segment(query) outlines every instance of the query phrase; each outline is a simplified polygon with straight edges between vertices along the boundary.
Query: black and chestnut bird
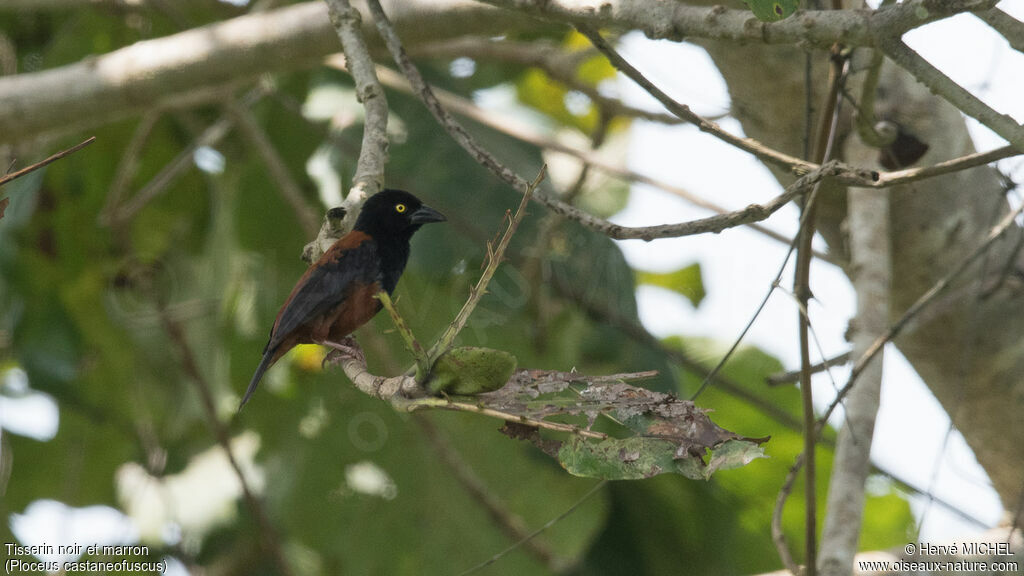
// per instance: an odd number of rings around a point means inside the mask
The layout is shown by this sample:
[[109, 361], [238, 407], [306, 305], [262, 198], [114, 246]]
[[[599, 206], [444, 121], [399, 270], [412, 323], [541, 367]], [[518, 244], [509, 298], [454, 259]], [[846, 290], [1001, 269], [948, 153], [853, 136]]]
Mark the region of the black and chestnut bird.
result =
[[341, 342], [355, 330], [370, 320], [383, 306], [375, 296], [379, 291], [393, 292], [408, 260], [412, 235], [425, 223], [446, 221], [443, 215], [405, 191], [385, 189], [366, 200], [351, 232], [339, 239], [304, 273], [279, 311], [261, 360], [238, 409], [248, 401], [267, 369], [297, 344], [316, 343], [345, 349]]

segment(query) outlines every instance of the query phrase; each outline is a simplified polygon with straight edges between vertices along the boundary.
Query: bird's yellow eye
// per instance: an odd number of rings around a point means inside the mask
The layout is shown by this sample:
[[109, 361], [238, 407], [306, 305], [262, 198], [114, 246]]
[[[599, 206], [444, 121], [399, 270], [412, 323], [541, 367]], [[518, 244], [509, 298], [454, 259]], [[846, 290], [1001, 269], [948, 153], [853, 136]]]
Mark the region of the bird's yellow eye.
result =
[[405, 204], [399, 204], [395, 205], [395, 208], [396, 212], [400, 213], [404, 213], [405, 212], [407, 208]]

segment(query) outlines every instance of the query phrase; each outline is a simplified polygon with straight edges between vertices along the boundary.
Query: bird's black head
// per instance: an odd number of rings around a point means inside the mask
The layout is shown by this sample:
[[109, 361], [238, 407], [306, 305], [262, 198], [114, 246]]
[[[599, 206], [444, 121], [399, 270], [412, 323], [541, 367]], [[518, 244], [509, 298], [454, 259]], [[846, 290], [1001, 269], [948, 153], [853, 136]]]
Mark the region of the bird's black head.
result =
[[387, 236], [408, 238], [425, 223], [446, 221], [444, 215], [423, 203], [412, 194], [401, 190], [385, 189], [366, 200], [356, 221], [354, 229], [378, 237]]

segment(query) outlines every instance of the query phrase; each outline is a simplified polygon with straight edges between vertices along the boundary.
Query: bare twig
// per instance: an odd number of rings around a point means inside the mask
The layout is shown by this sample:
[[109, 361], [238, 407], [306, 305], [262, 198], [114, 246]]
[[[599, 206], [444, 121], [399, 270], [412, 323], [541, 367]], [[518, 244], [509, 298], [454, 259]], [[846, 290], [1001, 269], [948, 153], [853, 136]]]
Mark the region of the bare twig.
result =
[[200, 369], [192, 348], [188, 341], [184, 327], [160, 305], [159, 315], [162, 326], [178, 349], [184, 371], [196, 386], [207, 421], [218, 443], [224, 452], [233, 471], [238, 479], [245, 500], [257, 524], [263, 549], [271, 558], [281, 574], [288, 576], [293, 574], [280, 545], [280, 538], [270, 521], [262, 501], [252, 488], [233, 452], [228, 427], [218, 418], [211, 385]]
[[596, 484], [575, 503], [565, 511], [519, 541], [494, 556], [486, 561], [467, 570], [459, 574], [459, 576], [466, 576], [476, 572], [496, 562], [506, 555], [519, 547], [527, 543], [546, 530], [558, 523], [571, 514], [598, 492], [607, 484], [608, 480], [601, 480]]
[[[804, 454], [802, 453], [797, 456], [786, 477], [777, 497], [771, 521], [771, 530], [772, 538], [783, 564], [793, 576], [801, 576], [802, 571], [794, 559], [788, 547], [782, 525], [782, 520], [785, 503], [792, 491], [799, 472], [803, 465]], [[807, 490], [813, 491], [815, 487], [808, 487]]]
[[[850, 350], [831, 357], [809, 367], [812, 373], [819, 373], [831, 367], [842, 365], [849, 361], [851, 354]], [[766, 380], [767, 385], [772, 386], [796, 382], [799, 378], [800, 374], [800, 369], [771, 375]]]
[[826, 422], [837, 405], [853, 386], [857, 379], [874, 356], [878, 354], [884, 346], [898, 336], [908, 324], [940, 295], [979, 257], [988, 251], [996, 241], [1009, 229], [1015, 225], [1015, 220], [1024, 210], [1024, 204], [1007, 214], [989, 233], [985, 240], [976, 247], [951, 270], [915, 301], [888, 330], [876, 339], [855, 362], [847, 383], [839, 392], [836, 399], [831, 403], [818, 422]]
[[414, 357], [417, 367], [416, 379], [419, 381], [430, 372], [431, 364], [425, 351], [395, 307], [389, 295], [386, 291], [380, 291], [375, 296], [388, 313], [396, 329], [399, 333], [408, 351]]
[[607, 434], [590, 430], [573, 425], [531, 418], [449, 398], [429, 397], [423, 397], [410, 400], [393, 399], [392, 403], [398, 409], [410, 412], [426, 408], [430, 408], [473, 413], [527, 426], [571, 434], [586, 438], [603, 440], [608, 438]]
[[[858, 103], [855, 118], [858, 134], [863, 142], [875, 148], [881, 148], [891, 145], [896, 136], [896, 131], [891, 131], [883, 134], [879, 129], [874, 111], [876, 94], [882, 66], [884, 62], [884, 56], [880, 50], [873, 50], [871, 59], [864, 82], [861, 88], [861, 97]], [[889, 126], [892, 124], [887, 122], [884, 126]]]
[[[230, 114], [223, 114], [217, 121], [209, 126], [206, 130], [184, 149], [129, 200], [119, 205], [112, 206], [100, 216], [100, 222], [105, 225], [115, 225], [132, 218], [150, 202], [164, 192], [171, 183], [193, 164], [195, 151], [205, 146], [213, 146], [227, 135], [233, 126], [234, 120]], [[259, 101], [266, 93], [266, 87], [258, 86], [242, 96], [240, 106], [248, 107]]]
[[1019, 151], [1024, 152], [1024, 127], [1010, 116], [996, 111], [944, 74], [902, 41], [899, 37], [887, 37], [879, 40], [878, 46], [890, 59], [907, 71], [933, 92], [949, 102], [962, 112], [976, 120], [1004, 138]]
[[[811, 245], [816, 227], [816, 201], [821, 186], [816, 186], [802, 206], [801, 226], [797, 238], [796, 267], [794, 275], [794, 292], [799, 303], [798, 326], [801, 363], [800, 388], [803, 420], [805, 502], [805, 576], [816, 576], [817, 532], [816, 469], [815, 449], [817, 440], [814, 432], [815, 418], [811, 380], [810, 335], [811, 328], [810, 316], [806, 313], [811, 294], [809, 279], [811, 262]], [[837, 44], [831, 48], [827, 95], [818, 123], [818, 134], [815, 142], [814, 159], [818, 162], [827, 162], [832, 158], [838, 133], [842, 90], [849, 64], [848, 58], [842, 56], [842, 47]]]
[[777, 406], [746, 390], [742, 385], [720, 374], [710, 374], [706, 366], [691, 357], [679, 348], [666, 346], [662, 341], [653, 335], [636, 320], [625, 317], [617, 311], [597, 304], [581, 295], [578, 288], [556, 280], [555, 287], [564, 297], [578, 305], [591, 317], [614, 327], [637, 342], [664, 355], [668, 360], [698, 375], [705, 375], [719, 389], [753, 406], [772, 419], [793, 430], [800, 431], [800, 422], [791, 415]]
[[162, 114], [158, 112], [150, 112], [142, 115], [131, 138], [125, 148], [118, 165], [103, 207], [97, 219], [101, 223], [108, 221], [126, 193], [129, 185], [136, 172], [140, 155], [151, 133]]
[[546, 175], [546, 166], [542, 166], [536, 178], [528, 186], [514, 215], [506, 214], [509, 222], [496, 247], [492, 247], [489, 242], [487, 248], [488, 259], [487, 264], [476, 285], [471, 289], [469, 297], [454, 319], [427, 353], [428, 363], [432, 364], [439, 357], [450, 349], [456, 337], [465, 325], [480, 299], [486, 291], [487, 286], [504, 257], [505, 252], [512, 237], [525, 215], [525, 208], [534, 192]]
[[319, 227], [319, 218], [304, 197], [300, 185], [292, 176], [284, 160], [264, 129], [256, 120], [251, 110], [234, 100], [230, 100], [226, 105], [228, 111], [233, 117], [242, 135], [247, 138], [265, 164], [270, 175], [276, 184], [283, 198], [291, 207], [304, 231], [310, 236], [315, 235]]
[[616, 68], [653, 96], [675, 115], [694, 124], [701, 130], [731, 145], [754, 155], [763, 161], [783, 168], [792, 174], [803, 175], [817, 169], [818, 165], [775, 150], [752, 138], [744, 138], [738, 137], [722, 129], [719, 125], [696, 114], [687, 106], [676, 101], [655, 85], [627, 61], [593, 28], [587, 25], [576, 24], [577, 30], [588, 38], [598, 50], [602, 52]]
[[[845, 422], [837, 440], [822, 534], [820, 567], [823, 576], [844, 576], [852, 573], [863, 520], [866, 480], [872, 469], [870, 453], [882, 382], [882, 360], [877, 357], [866, 370], [859, 386], [850, 393], [844, 406]], [[853, 281], [857, 297], [857, 315], [854, 321], [853, 354], [858, 357], [887, 326], [888, 321], [891, 267], [889, 217], [889, 198], [886, 191], [851, 187], [848, 191], [848, 213]]]
[[892, 172], [880, 172], [879, 180], [872, 187], [891, 187], [964, 170], [1016, 156], [1024, 153], [1010, 145], [984, 152], [977, 152], [931, 165]]
[[484, 508], [497, 526], [514, 542], [522, 544], [529, 553], [555, 573], [559, 572], [568, 564], [568, 560], [559, 556], [550, 547], [534, 538], [535, 534], [529, 533], [522, 518], [513, 512], [501, 498], [493, 492], [432, 421], [419, 415], [414, 415], [413, 420], [423, 432], [425, 438], [465, 491]]
[[20, 177], [44, 167], [53, 162], [74, 153], [95, 141], [96, 137], [89, 137], [88, 139], [76, 145], [62, 151], [54, 154], [43, 160], [35, 163], [15, 172], [0, 177], [0, 186], [1, 186]]
[[[679, 187], [666, 182], [605, 161], [597, 153], [565, 144], [509, 119], [494, 111], [483, 110], [472, 102], [460, 96], [435, 87], [434, 92], [440, 102], [449, 110], [529, 144], [576, 158], [585, 164], [609, 175], [631, 182], [641, 183], [664, 191], [679, 197], [699, 207], [724, 215], [732, 211]], [[390, 88], [412, 93], [408, 80], [390, 69], [378, 67], [377, 72], [382, 84]], [[784, 244], [790, 244], [790, 239], [779, 233], [756, 222], [748, 222], [746, 226]], [[337, 56], [327, 58], [328, 65], [346, 71], [342, 59]], [[622, 228], [620, 234], [645, 234], [645, 228]], [[820, 259], [835, 264], [836, 260], [832, 255], [816, 251], [815, 256]]]
[[578, 75], [579, 66], [594, 54], [594, 50], [563, 51], [559, 45], [541, 40], [526, 42], [507, 40], [496, 41], [490, 38], [474, 37], [465, 37], [442, 42], [423, 45], [411, 49], [411, 53], [418, 57], [442, 57], [467, 56], [480, 60], [500, 61], [535, 67], [543, 71], [547, 76], [571, 89], [584, 94], [599, 108], [609, 115], [637, 118], [672, 125], [680, 124], [686, 121], [674, 115], [640, 109], [624, 103], [620, 100], [606, 96], [592, 84], [580, 79]]

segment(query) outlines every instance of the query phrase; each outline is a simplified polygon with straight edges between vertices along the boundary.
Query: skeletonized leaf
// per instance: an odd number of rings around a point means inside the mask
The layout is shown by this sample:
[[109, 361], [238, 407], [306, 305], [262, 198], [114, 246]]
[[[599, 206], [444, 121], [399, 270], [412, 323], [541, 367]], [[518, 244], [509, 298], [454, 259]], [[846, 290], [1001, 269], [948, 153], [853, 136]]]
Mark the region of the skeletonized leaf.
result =
[[602, 415], [623, 427], [618, 438], [609, 434], [599, 440], [575, 435], [563, 442], [553, 442], [517, 429], [514, 436], [531, 440], [546, 452], [555, 456], [566, 470], [575, 475], [613, 480], [646, 478], [664, 473], [678, 474], [694, 479], [706, 479], [717, 470], [740, 467], [764, 455], [761, 445], [769, 439], [748, 438], [717, 426], [707, 415], [706, 411], [674, 396], [631, 385], [627, 381], [650, 377], [655, 373], [642, 373], [589, 377], [576, 372], [534, 371], [519, 371], [502, 389], [476, 396], [482, 406], [525, 419], [539, 422], [558, 415], [560, 424], [571, 418], [580, 419], [576, 426], [590, 430]]

